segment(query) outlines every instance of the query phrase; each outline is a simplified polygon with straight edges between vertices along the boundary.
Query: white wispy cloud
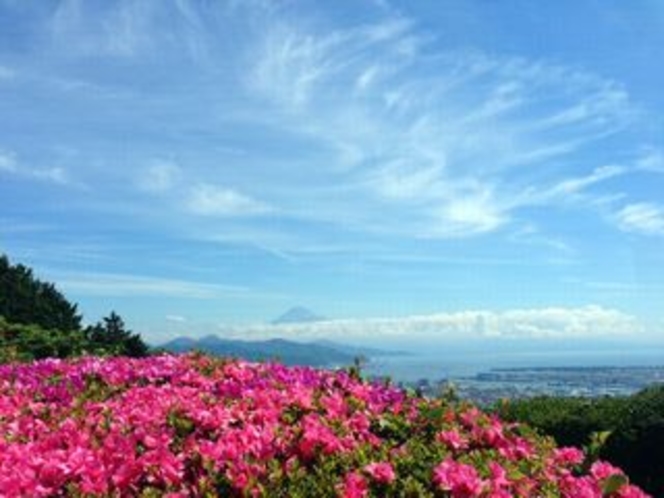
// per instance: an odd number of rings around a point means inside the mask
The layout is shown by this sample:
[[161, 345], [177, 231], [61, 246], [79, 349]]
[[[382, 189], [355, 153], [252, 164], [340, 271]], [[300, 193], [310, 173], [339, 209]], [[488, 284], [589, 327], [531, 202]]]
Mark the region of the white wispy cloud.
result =
[[596, 168], [590, 174], [583, 176], [564, 180], [559, 183], [553, 188], [552, 195], [568, 195], [577, 193], [584, 190], [588, 187], [609, 179], [622, 175], [628, 172], [626, 167], [614, 165], [609, 165]]
[[183, 174], [181, 167], [175, 162], [161, 159], [157, 159], [138, 174], [136, 180], [139, 189], [152, 193], [164, 193], [169, 191], [179, 183]]
[[[542, 247], [551, 249], [560, 255], [561, 254], [567, 257], [573, 256], [575, 252], [574, 248], [565, 240], [543, 234], [541, 229], [531, 224], [525, 224], [510, 235], [509, 240], [516, 243]], [[570, 263], [574, 259], [557, 259], [556, 262], [565, 262]]]
[[[572, 78], [571, 84], [579, 83], [583, 84], [592, 83], [598, 86], [597, 91], [583, 97], [578, 101], [540, 121], [539, 125], [547, 128], [551, 127], [570, 126], [593, 127], [599, 125], [600, 129], [605, 127], [608, 123], [603, 122], [606, 116], [617, 113], [630, 115], [633, 111], [627, 92], [617, 84], [609, 80], [602, 80], [597, 77], [579, 72], [572, 73], [562, 68], [557, 68]], [[614, 123], [619, 125], [622, 123]]]
[[271, 212], [272, 208], [267, 204], [233, 188], [196, 180], [196, 174], [188, 171], [172, 160], [156, 159], [135, 174], [134, 181], [137, 188], [146, 193], [161, 195], [168, 199], [185, 214], [199, 217], [220, 218], [239, 218], [263, 215]]
[[0, 172], [4, 171], [5, 172], [12, 173], [16, 172], [18, 168], [16, 163], [15, 154], [11, 152], [0, 149]]
[[0, 81], [5, 80], [10, 80], [14, 79], [16, 75], [16, 71], [9, 67], [2, 65], [0, 65]]
[[355, 186], [347, 197], [319, 198], [320, 205], [355, 204], [362, 216], [354, 221], [369, 230], [393, 231], [404, 235], [448, 238], [476, 235], [497, 230], [512, 222], [515, 212], [530, 206], [558, 203], [565, 195], [587, 193], [578, 199], [577, 208], [588, 209], [594, 196], [585, 191], [611, 178], [630, 173], [621, 166], [580, 166], [574, 175], [565, 167], [579, 150], [627, 127], [635, 113], [628, 94], [619, 84], [576, 69], [537, 60], [486, 54], [479, 51], [454, 51], [431, 54], [422, 49], [428, 40], [406, 20], [392, 17], [374, 25], [320, 33], [282, 21], [267, 29], [252, 58], [256, 61], [249, 82], [250, 89], [275, 106], [264, 113], [274, 115], [276, 122], [322, 146], [338, 150], [338, 157], [324, 166], [337, 174], [337, 181]]
[[623, 230], [629, 232], [639, 233], [647, 235], [664, 235], [664, 207], [657, 204], [642, 202], [627, 205], [617, 212], [615, 216], [618, 226]]
[[[268, 2], [222, 3], [206, 11], [188, 2], [176, 2], [165, 7], [149, 2], [122, 1], [110, 6], [91, 6], [72, 0], [60, 3], [50, 24], [53, 38], [76, 55], [98, 55], [129, 58], [170, 53], [162, 59], [180, 67], [188, 57], [196, 61], [202, 83], [194, 78], [176, 89], [193, 88], [210, 107], [200, 110], [201, 128], [238, 125], [254, 134], [259, 147], [244, 143], [239, 147], [250, 152], [237, 161], [248, 168], [207, 169], [202, 166], [160, 159], [131, 175], [138, 190], [173, 196], [165, 211], [176, 209], [197, 217], [203, 230], [206, 217], [231, 218], [269, 214], [302, 221], [323, 231], [330, 225], [354, 233], [394, 235], [413, 239], [470, 237], [547, 221], [531, 218], [527, 208], [554, 208], [560, 204], [605, 215], [596, 205], [612, 197], [612, 179], [631, 174], [636, 169], [655, 171], [662, 165], [655, 150], [633, 167], [586, 159], [586, 149], [630, 126], [638, 116], [628, 90], [618, 82], [560, 63], [469, 48], [444, 48], [419, 24], [392, 9], [379, 9], [373, 22], [346, 23], [343, 28], [300, 11], [295, 19], [288, 5]], [[152, 102], [178, 115], [158, 90]], [[257, 171], [270, 172], [269, 180], [257, 182]], [[51, 180], [67, 178], [51, 170]], [[296, 225], [283, 223], [281, 231]]]
[[264, 214], [270, 212], [270, 207], [266, 204], [251, 197], [232, 189], [209, 184], [199, 184], [191, 190], [187, 205], [188, 210], [193, 214], [207, 216], [231, 217], [240, 216], [252, 216]]
[[12, 234], [12, 235], [24, 233], [33, 233], [52, 232], [57, 230], [57, 225], [55, 225], [43, 222], [27, 222], [22, 220], [9, 218], [0, 218], [0, 234]]
[[347, 83], [354, 82], [360, 89], [366, 88], [379, 73], [379, 69], [388, 67], [365, 63], [369, 60], [362, 52], [376, 46], [387, 47], [393, 53], [408, 56], [405, 49], [407, 41], [415, 39], [415, 35], [409, 33], [410, 21], [398, 18], [393, 18], [381, 23], [364, 26], [349, 30], [320, 34], [293, 29], [293, 25], [280, 19], [272, 19], [277, 22], [266, 32], [264, 37], [260, 42], [260, 55], [250, 75], [250, 83], [257, 89], [283, 104], [299, 108], [312, 102], [313, 94], [329, 83], [329, 79], [344, 75], [350, 77]]
[[127, 274], [100, 273], [94, 272], [51, 272], [55, 280], [64, 291], [79, 295], [119, 297], [128, 296], [154, 296], [199, 299], [214, 299], [222, 297], [247, 293], [247, 289], [243, 287], [213, 284], [184, 280]]
[[11, 151], [4, 151], [0, 148], [0, 172], [5, 172], [24, 179], [33, 180], [67, 186], [82, 186], [71, 178], [69, 173], [65, 168], [60, 166], [40, 167], [32, 167], [20, 163], [15, 153]]
[[28, 175], [36, 179], [50, 182], [62, 185], [72, 185], [73, 182], [68, 173], [64, 168], [56, 166], [42, 169], [33, 169], [28, 172]]
[[131, 56], [143, 46], [150, 43], [149, 34], [151, 31], [147, 29], [146, 22], [150, 17], [146, 14], [147, 9], [152, 9], [151, 4], [144, 2], [124, 2], [104, 20], [102, 24], [105, 37], [105, 48], [110, 54], [124, 56]]
[[584, 281], [580, 280], [573, 283], [583, 285], [592, 289], [620, 294], [627, 296], [636, 294], [643, 291], [657, 293], [664, 292], [664, 284], [654, 283], [655, 284], [635, 280], [633, 281]]
[[395, 318], [331, 320], [304, 324], [260, 325], [249, 327], [238, 327], [220, 326], [225, 334], [234, 336], [271, 337], [280, 337], [302, 339], [311, 339], [320, 337], [357, 339], [382, 337], [386, 339], [407, 338], [435, 338], [466, 339], [486, 337], [511, 338], [574, 338], [613, 337], [641, 333], [645, 329], [636, 317], [618, 310], [595, 305], [579, 307], [557, 307], [522, 309], [513, 309], [502, 311], [474, 310]]
[[659, 173], [664, 173], [664, 152], [658, 149], [650, 148], [637, 160], [636, 165], [638, 169], [645, 171]]
[[153, 24], [155, 20], [155, 5], [151, 2], [139, 2], [124, 0], [95, 11], [99, 6], [76, 0], [64, 0], [58, 4], [49, 26], [53, 45], [60, 46], [71, 55], [103, 55], [119, 57], [130, 57], [151, 46], [151, 34], [155, 32]]
[[526, 206], [561, 204], [573, 202], [582, 202], [589, 206], [595, 201], [601, 200], [602, 196], [587, 193], [589, 188], [616, 177], [628, 174], [632, 171], [631, 167], [616, 165], [599, 166], [587, 174], [565, 178], [550, 185], [535, 185], [529, 186], [512, 199], [512, 207], [515, 209]]

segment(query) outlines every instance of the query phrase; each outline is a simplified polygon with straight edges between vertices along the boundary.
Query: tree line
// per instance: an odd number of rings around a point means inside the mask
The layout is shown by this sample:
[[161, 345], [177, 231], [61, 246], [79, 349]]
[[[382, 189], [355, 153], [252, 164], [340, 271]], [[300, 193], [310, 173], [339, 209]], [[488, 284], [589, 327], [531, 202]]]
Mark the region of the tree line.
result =
[[114, 311], [93, 325], [83, 326], [77, 305], [69, 302], [53, 283], [42, 281], [35, 276], [32, 269], [22, 264], [12, 264], [6, 255], [0, 255], [0, 362], [40, 359], [50, 357], [62, 358], [84, 354], [103, 355], [121, 355], [135, 357], [147, 356], [149, 348], [139, 335], [127, 329], [122, 318]]

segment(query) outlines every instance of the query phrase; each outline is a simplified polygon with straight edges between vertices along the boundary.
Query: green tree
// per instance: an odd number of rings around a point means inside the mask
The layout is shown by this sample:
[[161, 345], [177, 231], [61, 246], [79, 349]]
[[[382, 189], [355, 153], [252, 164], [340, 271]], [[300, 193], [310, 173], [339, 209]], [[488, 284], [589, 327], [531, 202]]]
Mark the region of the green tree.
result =
[[112, 311], [108, 317], [104, 317], [102, 321], [86, 329], [86, 335], [91, 345], [93, 351], [106, 354], [115, 355], [120, 355], [134, 357], [142, 357], [148, 355], [149, 349], [138, 334], [126, 329], [124, 322], [119, 315]]
[[623, 469], [632, 481], [654, 496], [664, 496], [664, 385], [657, 385], [630, 396], [592, 399], [556, 397], [543, 397], [505, 402], [493, 407], [504, 420], [525, 423], [551, 436], [562, 446], [592, 446], [592, 441], [605, 438], [605, 442], [597, 448], [597, 455]]
[[12, 265], [6, 255], [1, 255], [0, 260], [0, 316], [4, 317], [7, 322], [23, 324], [33, 324], [48, 330], [81, 330], [81, 317], [77, 312], [77, 305], [68, 302], [66, 298], [59, 292], [53, 284], [42, 282], [34, 276], [31, 269], [21, 264]]
[[61, 331], [53, 329], [49, 330], [41, 328], [37, 325], [11, 324], [0, 317], [0, 363], [15, 361], [27, 361], [48, 358], [63, 358], [80, 355], [90, 348], [82, 330]]
[[50, 357], [61, 358], [83, 354], [121, 355], [137, 357], [148, 355], [149, 349], [139, 335], [127, 330], [121, 317], [114, 312], [93, 326], [83, 329], [76, 305], [69, 302], [57, 289], [54, 284], [41, 281], [35, 277], [31, 269], [21, 264], [12, 265], [6, 255], [0, 255], [0, 363], [7, 361], [25, 361]]
[[664, 496], [664, 385], [658, 385], [645, 389], [630, 398], [629, 409], [609, 437], [606, 445], [602, 450], [602, 456], [608, 460], [624, 469], [633, 481], [637, 483], [654, 496]]

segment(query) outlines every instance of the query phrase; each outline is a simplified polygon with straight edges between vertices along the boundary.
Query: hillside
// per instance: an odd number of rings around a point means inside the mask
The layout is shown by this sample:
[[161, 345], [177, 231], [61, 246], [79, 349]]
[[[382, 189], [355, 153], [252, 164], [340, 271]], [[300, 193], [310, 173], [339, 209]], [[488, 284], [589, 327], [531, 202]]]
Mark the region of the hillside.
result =
[[271, 360], [276, 359], [287, 365], [299, 365], [325, 367], [349, 365], [354, 361], [355, 355], [337, 348], [321, 344], [311, 343], [300, 343], [283, 339], [272, 339], [261, 341], [251, 341], [224, 339], [214, 335], [210, 335], [197, 340], [185, 337], [180, 337], [159, 346], [163, 350], [175, 353], [180, 353], [198, 350], [218, 356], [224, 356], [241, 358], [252, 361]]
[[142, 359], [89, 357], [71, 361], [52, 360], [2, 366], [0, 376], [0, 496], [118, 496], [333, 497], [507, 498], [513, 496], [540, 496], [568, 498], [643, 498], [648, 495], [630, 484], [621, 470], [601, 461], [593, 462], [580, 449], [555, 447], [552, 441], [516, 424], [506, 424], [472, 406], [416, 397], [382, 384], [369, 384], [348, 373], [216, 359], [202, 355], [180, 356], [163, 355]]

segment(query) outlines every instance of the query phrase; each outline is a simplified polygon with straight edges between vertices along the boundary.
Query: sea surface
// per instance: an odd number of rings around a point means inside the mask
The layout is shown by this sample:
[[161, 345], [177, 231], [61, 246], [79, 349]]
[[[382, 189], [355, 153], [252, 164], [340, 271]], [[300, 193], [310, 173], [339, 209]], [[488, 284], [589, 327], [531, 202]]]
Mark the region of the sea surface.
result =
[[538, 368], [585, 367], [629, 367], [664, 366], [664, 347], [653, 348], [633, 349], [625, 351], [600, 349], [596, 350], [588, 349], [560, 351], [476, 352], [465, 352], [453, 351], [433, 354], [417, 353], [406, 355], [373, 357], [363, 368], [363, 372], [369, 376], [389, 377], [396, 382], [412, 382], [424, 379], [431, 381], [472, 377], [479, 373], [502, 368]]

